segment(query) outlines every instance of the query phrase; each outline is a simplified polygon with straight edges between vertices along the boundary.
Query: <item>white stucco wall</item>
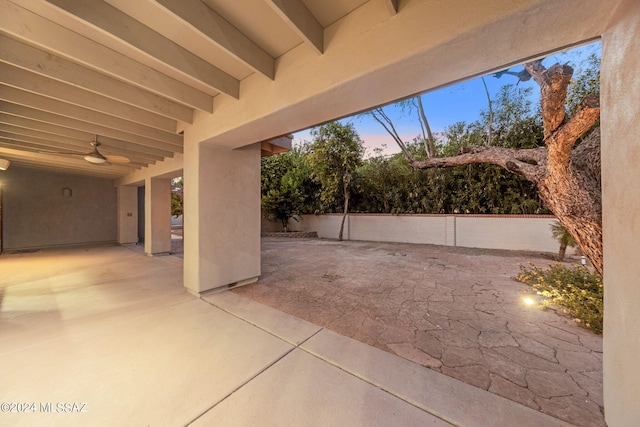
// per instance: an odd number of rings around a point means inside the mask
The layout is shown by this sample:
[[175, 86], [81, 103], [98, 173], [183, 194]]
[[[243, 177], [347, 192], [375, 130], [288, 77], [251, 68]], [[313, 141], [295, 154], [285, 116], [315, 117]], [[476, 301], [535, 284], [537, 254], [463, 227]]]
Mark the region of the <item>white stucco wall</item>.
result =
[[640, 425], [640, 311], [638, 307], [640, 300], [640, 265], [638, 261], [640, 234], [640, 188], [638, 181], [640, 174], [640, 74], [640, 1], [631, 0], [616, 11], [616, 19], [610, 29], [603, 36], [603, 48], [601, 70], [601, 95], [603, 202], [604, 284], [604, 397], [606, 421], [610, 427]]
[[550, 225], [557, 220], [552, 217], [537, 218], [533, 217], [489, 216], [480, 217], [468, 216], [455, 216], [456, 226], [456, 246], [469, 247], [478, 247], [494, 249], [521, 250], [529, 250], [547, 252], [557, 252], [559, 244], [556, 240], [552, 238]]
[[[116, 190], [112, 180], [75, 175], [55, 173], [13, 166], [2, 174], [3, 198], [2, 206], [3, 234], [3, 249], [8, 250], [109, 242], [117, 242], [117, 205]], [[63, 196], [63, 188], [71, 189], [71, 197]]]
[[444, 245], [446, 244], [446, 217], [442, 216], [399, 216], [377, 215], [373, 216], [355, 215], [349, 217], [349, 230], [347, 237], [352, 240], [367, 240], [391, 242], [416, 243], [422, 243]]
[[[208, 290], [235, 283], [256, 279], [260, 274], [260, 143], [234, 150], [200, 144], [185, 159], [184, 216], [184, 284], [191, 293], [199, 294]], [[190, 142], [189, 135], [186, 131], [186, 141]]]
[[[380, 241], [499, 249], [536, 251], [553, 253], [558, 251], [558, 242], [551, 237], [550, 225], [557, 220], [550, 216], [472, 215], [399, 215], [377, 214], [349, 214], [345, 223], [344, 240]], [[299, 231], [316, 231], [321, 238], [337, 238], [342, 217], [339, 213], [326, 215], [303, 215], [301, 222], [289, 221], [289, 229]]]

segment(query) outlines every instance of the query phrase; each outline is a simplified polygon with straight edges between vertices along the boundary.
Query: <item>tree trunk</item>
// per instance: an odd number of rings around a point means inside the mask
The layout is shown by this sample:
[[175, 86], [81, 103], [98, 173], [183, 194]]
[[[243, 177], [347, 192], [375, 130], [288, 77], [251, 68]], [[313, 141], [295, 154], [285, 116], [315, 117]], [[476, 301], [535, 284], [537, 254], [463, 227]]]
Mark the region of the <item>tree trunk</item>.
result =
[[343, 240], [343, 234], [344, 226], [346, 218], [348, 211], [349, 198], [348, 185], [346, 182], [344, 185], [344, 209], [338, 238], [339, 242]]
[[562, 174], [551, 172], [538, 183], [538, 190], [541, 198], [575, 240], [597, 271], [602, 275], [603, 269], [601, 200], [600, 193], [581, 185], [580, 179], [578, 179], [576, 171]]
[[561, 242], [558, 254], [558, 261], [562, 262], [564, 260], [566, 253], [567, 244], [565, 242]]

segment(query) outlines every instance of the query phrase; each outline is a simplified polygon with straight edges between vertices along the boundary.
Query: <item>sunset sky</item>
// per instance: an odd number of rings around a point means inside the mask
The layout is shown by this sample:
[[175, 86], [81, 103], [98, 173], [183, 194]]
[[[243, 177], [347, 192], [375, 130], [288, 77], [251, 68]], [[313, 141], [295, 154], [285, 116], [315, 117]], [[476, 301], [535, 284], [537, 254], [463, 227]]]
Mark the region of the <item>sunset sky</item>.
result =
[[[424, 94], [423, 101], [428, 120], [434, 132], [441, 132], [448, 126], [459, 121], [471, 122], [478, 119], [482, 110], [487, 108], [487, 100], [483, 84], [480, 78], [470, 80]], [[356, 128], [367, 149], [367, 153], [371, 154], [374, 148], [387, 144], [385, 152], [389, 154], [399, 152], [397, 145], [378, 123], [370, 118], [360, 116], [341, 120], [341, 122], [352, 122]], [[577, 66], [592, 53], [599, 54], [601, 46], [599, 41], [563, 52], [559, 52], [546, 58], [543, 63], [548, 66], [558, 63], [568, 63], [573, 66]], [[399, 108], [389, 104], [385, 109], [388, 115], [393, 119], [399, 133], [406, 141], [410, 141], [420, 133], [419, 126], [416, 117], [403, 117]], [[516, 77], [509, 75], [503, 75], [500, 79], [488, 74], [485, 78], [492, 100], [502, 85], [517, 83]], [[533, 101], [537, 102], [539, 89], [536, 83], [532, 79], [518, 84], [522, 87], [533, 87]], [[311, 140], [310, 131], [306, 130], [294, 134], [294, 144]], [[523, 67], [519, 66], [508, 69], [515, 72], [521, 71]]]

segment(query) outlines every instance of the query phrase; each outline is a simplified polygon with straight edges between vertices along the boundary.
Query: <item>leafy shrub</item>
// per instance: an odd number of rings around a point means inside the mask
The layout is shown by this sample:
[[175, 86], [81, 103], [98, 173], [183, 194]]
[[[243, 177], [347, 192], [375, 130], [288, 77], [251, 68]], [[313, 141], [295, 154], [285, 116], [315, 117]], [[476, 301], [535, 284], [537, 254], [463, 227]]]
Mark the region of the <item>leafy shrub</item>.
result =
[[521, 282], [531, 285], [537, 293], [546, 298], [541, 302], [540, 307], [545, 309], [551, 305], [558, 307], [572, 317], [575, 322], [597, 333], [602, 333], [603, 321], [603, 286], [601, 277], [595, 273], [591, 273], [587, 268], [580, 266], [569, 268], [560, 264], [552, 265], [544, 270], [530, 263], [529, 266], [520, 266], [520, 273], [514, 278]]

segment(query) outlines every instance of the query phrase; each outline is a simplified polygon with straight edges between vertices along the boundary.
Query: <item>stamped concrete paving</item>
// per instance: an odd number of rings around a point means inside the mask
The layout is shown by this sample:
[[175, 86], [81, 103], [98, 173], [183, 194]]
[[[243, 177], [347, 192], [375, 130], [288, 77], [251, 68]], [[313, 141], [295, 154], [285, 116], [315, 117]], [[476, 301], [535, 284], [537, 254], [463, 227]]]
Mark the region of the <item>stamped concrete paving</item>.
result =
[[263, 275], [258, 283], [235, 289], [237, 293], [450, 376], [580, 426], [604, 426], [602, 391], [602, 337], [576, 325], [568, 318], [523, 303], [528, 287], [511, 279], [518, 271], [518, 264], [530, 261], [539, 266], [548, 265], [550, 260], [519, 253], [419, 245], [365, 242], [342, 242], [312, 239], [301, 240], [265, 238], [262, 249]]

